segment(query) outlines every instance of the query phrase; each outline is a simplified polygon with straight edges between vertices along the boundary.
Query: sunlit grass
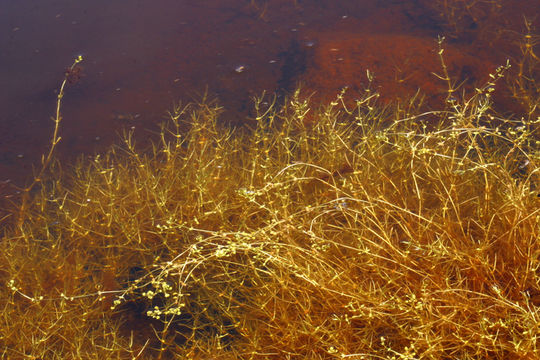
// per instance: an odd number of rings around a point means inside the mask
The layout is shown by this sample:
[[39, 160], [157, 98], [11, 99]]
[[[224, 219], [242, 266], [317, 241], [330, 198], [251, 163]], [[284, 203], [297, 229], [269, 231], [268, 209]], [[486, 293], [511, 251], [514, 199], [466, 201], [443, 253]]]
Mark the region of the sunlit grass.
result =
[[[407, 119], [393, 119], [368, 99], [358, 101], [355, 109], [346, 109], [340, 99], [316, 112], [316, 122], [306, 126], [301, 107], [307, 105], [296, 96], [282, 107], [255, 102], [258, 113], [251, 130], [236, 131], [218, 126], [220, 108], [209, 102], [175, 108], [162, 131], [162, 141], [147, 151], [139, 151], [127, 133], [124, 145], [60, 174], [57, 165], [26, 213], [24, 222], [6, 233], [2, 242], [3, 282], [1, 334], [8, 356], [22, 355], [51, 358], [86, 357], [96, 353], [121, 358], [173, 355], [206, 358], [212, 354], [220, 358], [465, 358], [534, 358], [538, 356], [539, 255], [538, 138], [536, 122], [516, 124], [493, 117], [483, 102], [486, 94], [477, 94], [465, 104], [454, 104], [444, 111], [421, 114]], [[192, 125], [188, 133], [179, 133], [182, 121]]]
[[235, 130], [219, 124], [220, 107], [210, 100], [173, 108], [159, 139], [151, 148], [139, 148], [127, 132], [122, 143], [103, 155], [68, 166], [52, 161], [21, 205], [13, 211], [13, 222], [5, 225], [0, 251], [0, 337], [3, 358], [52, 359], [83, 358], [124, 359], [150, 358], [251, 359], [537, 359], [540, 316], [540, 271], [539, 122], [531, 108], [518, 120], [501, 116], [492, 110], [491, 92], [506, 68], [500, 68], [491, 81], [471, 95], [457, 95], [441, 57], [444, 79], [448, 84], [448, 99], [439, 111], [422, 112], [411, 103], [405, 116], [395, 108], [379, 106], [372, 91], [351, 105], [342, 94], [325, 107], [308, 103], [298, 91], [280, 106], [269, 96], [254, 100], [255, 116], [245, 128]]

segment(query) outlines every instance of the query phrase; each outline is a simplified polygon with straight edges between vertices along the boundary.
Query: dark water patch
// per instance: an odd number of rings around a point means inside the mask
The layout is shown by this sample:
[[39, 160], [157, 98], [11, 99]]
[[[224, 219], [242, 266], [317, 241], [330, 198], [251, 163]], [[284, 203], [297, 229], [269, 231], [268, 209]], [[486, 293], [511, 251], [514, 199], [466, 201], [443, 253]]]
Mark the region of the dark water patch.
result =
[[295, 39], [290, 42], [290, 43], [287, 49], [278, 55], [282, 63], [280, 70], [281, 74], [277, 82], [279, 92], [290, 92], [294, 90], [300, 77], [307, 69], [307, 50]]

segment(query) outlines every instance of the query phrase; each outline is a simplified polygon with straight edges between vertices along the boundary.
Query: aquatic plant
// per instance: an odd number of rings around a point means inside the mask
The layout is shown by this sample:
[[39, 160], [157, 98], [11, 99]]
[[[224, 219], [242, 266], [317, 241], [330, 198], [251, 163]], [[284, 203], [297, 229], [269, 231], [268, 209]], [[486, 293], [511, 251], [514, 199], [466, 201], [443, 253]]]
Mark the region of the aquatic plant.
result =
[[134, 143], [132, 131], [124, 134], [123, 143], [92, 159], [84, 158], [69, 168], [48, 160], [23, 205], [15, 209], [12, 224], [5, 224], [0, 246], [0, 309], [0, 338], [3, 358], [212, 359], [509, 359], [535, 359], [539, 357], [540, 275], [539, 119], [502, 117], [493, 110], [492, 91], [509, 70], [507, 66], [500, 67], [491, 80], [471, 94], [458, 93], [445, 65], [442, 41], [439, 53], [444, 68], [439, 77], [448, 83], [448, 96], [440, 111], [423, 111], [415, 106], [381, 107], [374, 92], [368, 91], [351, 106], [342, 92], [328, 105], [309, 104], [298, 91], [280, 106], [271, 95], [254, 100], [255, 115], [244, 129], [231, 129], [219, 123], [220, 105], [206, 98], [197, 103], [174, 106], [154, 145], [142, 149]]
[[499, 17], [502, 11], [503, 7], [510, 3], [504, 0], [440, 0], [430, 1], [422, 0], [421, 3], [423, 7], [432, 11], [440, 26], [448, 35], [456, 38], [471, 33], [479, 28], [485, 27], [488, 23]]

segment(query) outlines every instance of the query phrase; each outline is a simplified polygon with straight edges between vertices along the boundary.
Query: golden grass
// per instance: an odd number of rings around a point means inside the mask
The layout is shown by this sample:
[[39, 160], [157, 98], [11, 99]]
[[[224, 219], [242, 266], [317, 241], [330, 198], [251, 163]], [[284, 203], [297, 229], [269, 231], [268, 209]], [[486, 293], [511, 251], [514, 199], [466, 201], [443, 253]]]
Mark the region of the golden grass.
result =
[[248, 128], [235, 130], [219, 125], [220, 107], [208, 100], [174, 108], [161, 132], [161, 140], [148, 149], [138, 149], [127, 132], [123, 144], [91, 160], [83, 160], [65, 171], [55, 162], [23, 209], [17, 221], [5, 226], [0, 253], [0, 341], [5, 359], [176, 359], [538, 359], [540, 355], [540, 203], [539, 190], [540, 138], [538, 117], [511, 119], [501, 117], [491, 110], [491, 82], [469, 97], [457, 99], [449, 81], [449, 97], [443, 110], [423, 113], [411, 106], [406, 117], [394, 108], [381, 109], [370, 91], [350, 109], [340, 94], [332, 104], [311, 111], [312, 123], [305, 123], [311, 105], [297, 93], [279, 107], [271, 96], [255, 100], [256, 115]]

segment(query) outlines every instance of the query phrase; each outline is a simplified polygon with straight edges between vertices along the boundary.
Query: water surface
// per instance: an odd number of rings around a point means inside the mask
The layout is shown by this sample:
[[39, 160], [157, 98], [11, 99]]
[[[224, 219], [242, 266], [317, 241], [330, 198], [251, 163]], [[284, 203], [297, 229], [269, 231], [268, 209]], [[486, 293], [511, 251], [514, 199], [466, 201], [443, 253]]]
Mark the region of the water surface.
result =
[[4, 197], [14, 193], [10, 184], [22, 185], [32, 176], [32, 166], [38, 166], [40, 157], [46, 150], [51, 137], [56, 96], [65, 70], [79, 54], [84, 55], [83, 78], [66, 89], [58, 157], [69, 161], [80, 155], [91, 155], [104, 150], [117, 140], [122, 129], [136, 128], [141, 143], [153, 136], [174, 102], [196, 99], [205, 92], [218, 99], [226, 110], [221, 120], [236, 124], [244, 122], [252, 105], [251, 99], [264, 91], [285, 96], [301, 82], [307, 94], [313, 92], [316, 100], [330, 100], [344, 85], [359, 93], [368, 85], [366, 70], [371, 70], [376, 80], [372, 85], [387, 99], [405, 99], [419, 88], [430, 98], [444, 92], [445, 85], [430, 74], [438, 68], [435, 39], [440, 35], [447, 35], [447, 54], [452, 74], [467, 79], [471, 84], [482, 80], [508, 57], [515, 56], [517, 35], [522, 31], [522, 14], [539, 14], [540, 4], [534, 1], [517, 1], [481, 18], [463, 20], [462, 32], [456, 35], [440, 15], [421, 1], [364, 0], [360, 1], [228, 0], [187, 1], [183, 0], [124, 1], [116, 0], [73, 1], [66, 0], [4, 0], [0, 12], [0, 106], [0, 195]]

